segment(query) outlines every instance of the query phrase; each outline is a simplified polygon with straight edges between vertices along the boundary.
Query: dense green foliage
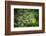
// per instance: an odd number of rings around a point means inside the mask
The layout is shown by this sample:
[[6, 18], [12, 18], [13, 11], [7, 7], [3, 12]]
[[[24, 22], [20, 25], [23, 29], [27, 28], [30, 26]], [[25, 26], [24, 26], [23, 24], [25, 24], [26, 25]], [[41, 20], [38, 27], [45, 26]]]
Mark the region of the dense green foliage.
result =
[[14, 9], [14, 27], [34, 27], [39, 26], [39, 10], [37, 9], [16, 9], [18, 8]]

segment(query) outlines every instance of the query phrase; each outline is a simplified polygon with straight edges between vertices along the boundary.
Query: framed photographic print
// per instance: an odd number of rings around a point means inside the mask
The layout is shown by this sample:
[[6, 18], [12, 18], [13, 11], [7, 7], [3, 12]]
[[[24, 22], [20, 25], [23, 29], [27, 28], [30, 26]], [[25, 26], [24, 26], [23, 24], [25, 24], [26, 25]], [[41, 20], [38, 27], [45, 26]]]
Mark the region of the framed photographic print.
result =
[[40, 33], [44, 33], [45, 31], [45, 12], [44, 3], [40, 3], [30, 2], [24, 2], [12, 1], [5, 1], [5, 17], [6, 15], [5, 20], [5, 34], [8, 35], [12, 35], [23, 34], [27, 34]]

